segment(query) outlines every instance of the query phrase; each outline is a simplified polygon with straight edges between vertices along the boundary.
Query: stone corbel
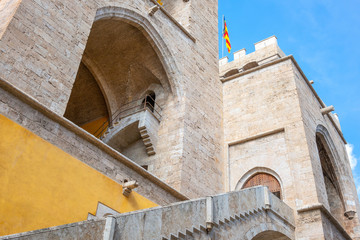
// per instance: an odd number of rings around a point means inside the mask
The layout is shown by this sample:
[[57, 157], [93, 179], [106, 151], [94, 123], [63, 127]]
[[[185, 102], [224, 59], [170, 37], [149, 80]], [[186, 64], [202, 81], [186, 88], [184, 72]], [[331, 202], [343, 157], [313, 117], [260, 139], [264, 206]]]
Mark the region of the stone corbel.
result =
[[344, 216], [348, 218], [349, 220], [353, 219], [356, 213], [355, 211], [351, 210], [347, 211], [344, 213]]
[[123, 194], [125, 197], [129, 197], [129, 196], [133, 189], [137, 188], [138, 186], [138, 182], [136, 181], [127, 181], [129, 182], [125, 182], [123, 185]]
[[155, 5], [149, 9], [148, 12], [149, 15], [152, 16], [159, 10], [159, 6], [157, 5]]
[[320, 112], [321, 110], [322, 115], [325, 115], [335, 110], [333, 105], [326, 107], [321, 109]]

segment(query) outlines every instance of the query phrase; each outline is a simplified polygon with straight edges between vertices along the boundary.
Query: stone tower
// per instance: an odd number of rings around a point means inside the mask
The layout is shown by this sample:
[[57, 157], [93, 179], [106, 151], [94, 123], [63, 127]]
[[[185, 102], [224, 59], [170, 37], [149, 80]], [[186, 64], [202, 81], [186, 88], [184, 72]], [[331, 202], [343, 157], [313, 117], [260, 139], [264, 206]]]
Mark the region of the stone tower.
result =
[[226, 57], [220, 60], [220, 76], [223, 83], [224, 125], [224, 145], [225, 153], [224, 157], [228, 163], [226, 178], [227, 191], [239, 190], [245, 187], [257, 185], [261, 182], [268, 186], [285, 202], [295, 210], [297, 220], [296, 229], [297, 239], [342, 239], [343, 228], [355, 239], [360, 238], [359, 225], [359, 216], [354, 212], [359, 212], [359, 203], [345, 146], [346, 142], [341, 131], [339, 121], [336, 114], [330, 113], [334, 110], [332, 106], [326, 106], [317, 94], [292, 55], [286, 56], [278, 46], [276, 36], [255, 43], [255, 52], [247, 54], [245, 49], [235, 52], [233, 62], [228, 62]]
[[[186, 1], [181, 0], [169, 1], [161, 9], [155, 1], [96, 1], [76, 2], [43, 1], [39, 2], [6, 0], [2, 2], [2, 23], [0, 48], [2, 52], [0, 58], [0, 77], [35, 99], [55, 113], [62, 116], [100, 138], [109, 145], [166, 182], [190, 197], [194, 197], [219, 192], [223, 189], [222, 180], [221, 147], [221, 129], [212, 126], [221, 126], [221, 84], [218, 80], [217, 49], [217, 1], [206, 2], [198, 0]], [[146, 98], [151, 101], [150, 93], [156, 98], [150, 110], [143, 104]]]
[[241, 239], [251, 240], [274, 239], [360, 239], [359, 218], [359, 205], [339, 121], [332, 108], [324, 104], [292, 56], [286, 56], [278, 46], [276, 37], [271, 37], [255, 44], [255, 52], [247, 55], [244, 49], [235, 53], [233, 63], [226, 58], [218, 60], [218, 1], [188, 0], [159, 0], [90, 0], [84, 1], [60, 0], [1, 0], [0, 6], [0, 180], [3, 184], [0, 190], [0, 235], [18, 234], [2, 239], [210, 239]]

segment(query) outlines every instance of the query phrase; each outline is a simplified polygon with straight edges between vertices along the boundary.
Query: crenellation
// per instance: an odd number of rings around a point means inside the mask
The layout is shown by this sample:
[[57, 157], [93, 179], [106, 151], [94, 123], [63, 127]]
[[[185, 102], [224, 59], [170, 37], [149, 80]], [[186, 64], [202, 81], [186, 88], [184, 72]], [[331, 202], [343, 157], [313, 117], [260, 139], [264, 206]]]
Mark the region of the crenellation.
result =
[[254, 44], [255, 46], [255, 51], [251, 53], [246, 54], [246, 49], [242, 49], [238, 51], [234, 52], [234, 61], [229, 62], [222, 59], [221, 58], [219, 63], [220, 67], [220, 76], [224, 76], [228, 72], [237, 69], [241, 72], [248, 70], [243, 68], [251, 63], [255, 63], [257, 65], [263, 65], [286, 56], [283, 52], [279, 47], [277, 43], [277, 37], [273, 36]]
[[[0, 2], [0, 81], [0, 119], [3, 132], [17, 132], [9, 137], [5, 133], [0, 141], [0, 180], [5, 183], [5, 189], [0, 191], [0, 199], [6, 206], [0, 209], [0, 213], [6, 220], [0, 227], [0, 235], [51, 227], [49, 223], [64, 224], [85, 220], [87, 216], [108, 217], [117, 220], [115, 224], [105, 227], [105, 221], [92, 220], [70, 225], [38, 231], [32, 238], [60, 236], [83, 239], [91, 237], [100, 239], [112, 230], [116, 238], [143, 239], [145, 235], [152, 239], [160, 237], [206, 239], [234, 239], [244, 235], [247, 240], [276, 239], [350, 239], [360, 239], [360, 206], [345, 147], [346, 141], [341, 131], [339, 119], [332, 106], [326, 106], [319, 97], [292, 55], [285, 55], [278, 45], [277, 37], [272, 36], [254, 44], [255, 51], [248, 53], [245, 48], [235, 52], [231, 62], [227, 56], [218, 60], [218, 1], [188, 0], [152, 0], [139, 0], [39, 1], [4, 0]], [[127, 181], [137, 181], [140, 185], [124, 199], [122, 188]], [[79, 210], [95, 196], [96, 204], [85, 211]], [[95, 208], [100, 205], [113, 210], [99, 215]], [[153, 207], [155, 203], [168, 206], [139, 211], [144, 208]], [[12, 237], [22, 239], [34, 233], [30, 232]], [[85, 180], [92, 174], [98, 176], [97, 180]], [[120, 213], [116, 218], [106, 214]], [[67, 164], [55, 165], [63, 160]], [[71, 191], [76, 186], [81, 190]], [[13, 193], [19, 189], [19, 196]], [[42, 211], [33, 212], [40, 207]]]

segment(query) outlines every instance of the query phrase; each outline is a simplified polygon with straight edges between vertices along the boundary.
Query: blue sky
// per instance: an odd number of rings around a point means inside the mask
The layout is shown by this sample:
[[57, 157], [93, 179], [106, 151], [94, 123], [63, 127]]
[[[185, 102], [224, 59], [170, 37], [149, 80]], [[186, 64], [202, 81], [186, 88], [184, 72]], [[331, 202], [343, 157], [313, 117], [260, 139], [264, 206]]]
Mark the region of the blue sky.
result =
[[[314, 87], [326, 105], [335, 105], [335, 111], [339, 116], [344, 135], [349, 144], [348, 149], [351, 155], [354, 177], [358, 188], [358, 192], [360, 196], [360, 160], [357, 165], [360, 154], [360, 36], [360, 2], [356, 0], [335, 1], [329, 0], [219, 0], [219, 37], [221, 41], [222, 23], [222, 15], [225, 15], [232, 47], [232, 53], [245, 47], [248, 53], [254, 51], [253, 44], [270, 36], [276, 35], [281, 49], [287, 54], [293, 54], [309, 80], [315, 80]], [[232, 61], [232, 54], [227, 54], [226, 48], [224, 52]], [[222, 53], [220, 40], [219, 52], [220, 58]]]

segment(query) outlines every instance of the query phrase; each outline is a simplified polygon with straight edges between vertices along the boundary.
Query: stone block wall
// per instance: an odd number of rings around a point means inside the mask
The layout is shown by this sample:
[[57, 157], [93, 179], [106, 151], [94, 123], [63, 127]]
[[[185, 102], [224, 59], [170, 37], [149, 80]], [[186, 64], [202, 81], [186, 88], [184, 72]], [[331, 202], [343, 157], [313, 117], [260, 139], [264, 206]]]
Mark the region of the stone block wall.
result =
[[[269, 173], [279, 180], [282, 190], [282, 197], [285, 202], [295, 209], [309, 209], [307, 211], [317, 211], [312, 206], [322, 202], [327, 207], [326, 190], [321, 178], [322, 172], [316, 142], [316, 132], [319, 125], [326, 126], [333, 141], [333, 147], [341, 159], [337, 160], [336, 167], [342, 182], [341, 184], [347, 209], [357, 211], [357, 199], [348, 159], [346, 155], [343, 136], [338, 130], [332, 116], [322, 116], [320, 109], [323, 104], [314, 91], [292, 56], [284, 56], [273, 38], [269, 38], [267, 43], [260, 42], [262, 46], [256, 47], [256, 51], [248, 55], [239, 52], [237, 58], [234, 62], [227, 63], [222, 58], [220, 66], [220, 76], [235, 68], [241, 70], [223, 78], [224, 130], [224, 158], [228, 160], [226, 182], [228, 190], [240, 189], [247, 179], [258, 172]], [[317, 216], [306, 216], [305, 210], [301, 210], [301, 214], [297, 216], [297, 237], [319, 236], [324, 237], [324, 231], [309, 231], [309, 224], [320, 225], [323, 229], [330, 226], [323, 226], [322, 213]], [[352, 220], [346, 220], [342, 227], [334, 221], [330, 222], [331, 228], [341, 229], [343, 226], [352, 237], [356, 237], [357, 216]], [[255, 61], [259, 64], [245, 70], [241, 68], [250, 61]], [[276, 52], [276, 58], [268, 58]]]
[[[151, 239], [236, 239], [241, 235], [241, 239], [252, 240], [255, 236], [270, 232], [280, 239], [294, 239], [294, 217], [292, 209], [272, 195], [265, 187], [256, 187], [237, 192], [233, 192], [199, 199], [186, 201], [163, 207], [157, 207], [146, 210], [112, 216], [106, 219], [104, 234], [105, 237], [105, 232], [113, 232], [113, 237], [108, 239], [136, 240]], [[67, 225], [56, 228], [51, 236], [58, 236], [62, 237], [68, 231], [64, 229], [68, 227], [72, 230], [82, 231], [86, 234], [91, 231], [91, 225], [104, 226], [104, 220], [87, 221], [89, 227], [84, 229], [82, 226], [87, 222], [76, 225]], [[27, 233], [6, 237], [3, 239], [26, 239], [34, 233], [32, 231]], [[38, 231], [37, 237], [40, 238], [50, 236], [46, 229]], [[108, 225], [109, 221], [113, 223]]]
[[18, 239], [36, 240], [41, 239], [67, 239], [90, 240], [96, 240], [103, 239], [103, 234], [105, 226], [105, 221], [103, 218], [102, 220], [92, 221], [87, 221], [65, 225], [44, 229], [29, 232], [25, 233], [6, 236], [4, 237], [0, 237], [1, 240]]
[[[312, 163], [315, 176], [323, 176], [322, 169], [320, 162], [319, 153], [316, 144], [316, 133], [324, 134], [325, 139], [329, 142], [329, 149], [337, 178], [344, 204], [344, 213], [348, 211], [353, 211], [357, 212], [354, 219], [348, 219], [344, 216], [342, 221], [343, 226], [348, 232], [355, 239], [360, 237], [359, 227], [359, 203], [350, 165], [345, 146], [346, 142], [340, 129], [337, 124], [337, 121], [332, 114], [327, 114], [323, 115], [320, 110], [326, 106], [320, 99], [306, 78], [294, 63], [293, 67], [295, 75], [295, 81], [297, 85], [299, 100], [301, 104], [301, 109], [306, 135], [307, 144], [309, 149], [310, 159]], [[315, 182], [319, 198], [319, 202], [324, 204], [326, 208], [330, 209], [324, 179], [323, 177], [317, 177]], [[332, 104], [336, 106], [336, 102]]]
[[[164, 11], [159, 9], [152, 17], [148, 13], [150, 7], [154, 6], [154, 1], [133, 0], [116, 2], [108, 0], [79, 2], [68, 1], [62, 2], [49, 0], [45, 1], [22, 1], [12, 20], [0, 41], [0, 78], [12, 84], [57, 114], [62, 116], [65, 110], [93, 21], [100, 16], [115, 16], [138, 27], [151, 42], [167, 73], [172, 92], [162, 113], [163, 117], [158, 134], [157, 154], [153, 156], [154, 168], [153, 173], [168, 183], [189, 196], [199, 196], [223, 191], [222, 177], [221, 128], [214, 129], [213, 126], [221, 126], [222, 116], [222, 99], [221, 84], [218, 80], [217, 51], [217, 1], [206, 2], [197, 0], [175, 4], [170, 14], [179, 8], [189, 17], [189, 23], [185, 30]], [[183, 8], [184, 3], [188, 6]]]
[[[261, 68], [248, 74], [244, 74], [234, 79], [223, 83], [224, 107], [224, 148], [228, 150], [224, 157], [228, 158], [228, 175], [226, 180], [229, 190], [233, 190], [244, 175], [256, 167], [266, 168], [278, 174], [282, 184], [283, 198], [290, 206], [295, 207], [297, 200], [301, 195], [301, 201], [310, 203], [312, 199], [316, 199], [316, 193], [314, 184], [309, 184], [313, 179], [310, 162], [305, 162], [307, 149], [305, 138], [305, 133], [303, 132], [301, 114], [295, 84], [293, 80], [294, 75], [292, 69], [291, 60], [288, 59], [267, 67]], [[294, 189], [293, 184], [300, 179], [304, 180], [309, 187], [305, 190]], [[296, 172], [301, 176], [296, 176]]]
[[39, 106], [35, 101], [27, 98], [20, 99], [22, 93], [17, 91], [7, 92], [11, 88], [6, 88], [4, 82], [0, 82], [0, 113], [15, 122], [21, 125], [45, 140], [54, 145], [120, 184], [124, 183], [124, 180], [135, 180], [139, 182], [139, 186], [135, 191], [160, 205], [168, 204], [186, 199], [186, 196], [177, 195], [178, 193], [152, 175], [148, 173], [139, 166], [132, 162], [124, 156], [109, 147], [94, 137], [72, 123]]

